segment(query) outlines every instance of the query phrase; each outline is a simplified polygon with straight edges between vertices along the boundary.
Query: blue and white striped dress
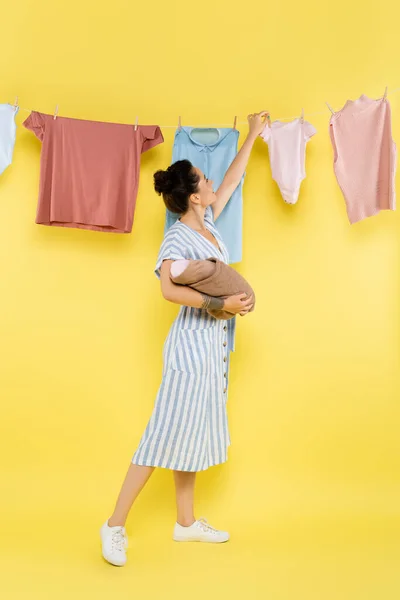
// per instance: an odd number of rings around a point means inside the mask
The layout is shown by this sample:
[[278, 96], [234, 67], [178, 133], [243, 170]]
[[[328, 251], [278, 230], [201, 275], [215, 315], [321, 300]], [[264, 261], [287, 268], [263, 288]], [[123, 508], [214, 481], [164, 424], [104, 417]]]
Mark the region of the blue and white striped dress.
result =
[[[160, 467], [182, 471], [200, 471], [227, 461], [227, 449], [230, 444], [226, 403], [228, 386], [229, 353], [234, 350], [235, 318], [228, 320], [217, 320], [202, 309], [182, 306], [170, 330], [163, 348], [163, 376], [151, 417], [132, 460], [133, 464]], [[166, 233], [158, 257], [155, 272], [159, 278], [162, 261], [168, 259], [204, 259], [215, 257], [228, 264], [229, 258], [227, 249], [214, 224], [212, 209], [208, 207], [205, 214], [205, 224], [218, 241], [219, 250], [202, 235], [178, 220]]]

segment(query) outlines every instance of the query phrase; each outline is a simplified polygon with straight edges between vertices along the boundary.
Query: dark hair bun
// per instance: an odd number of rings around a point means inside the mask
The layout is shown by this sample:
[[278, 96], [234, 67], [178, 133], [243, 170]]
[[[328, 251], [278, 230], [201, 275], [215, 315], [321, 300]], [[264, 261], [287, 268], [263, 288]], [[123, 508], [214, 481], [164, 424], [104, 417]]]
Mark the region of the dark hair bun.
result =
[[184, 159], [176, 162], [171, 165], [165, 170], [158, 170], [154, 175], [154, 189], [158, 194], [163, 196], [164, 203], [169, 211], [178, 214], [183, 214], [188, 210], [189, 204], [189, 197], [198, 190], [199, 181], [199, 177], [190, 161]]
[[166, 171], [160, 170], [154, 174], [154, 187], [155, 191], [159, 194], [169, 194], [172, 192], [174, 185], [173, 178], [171, 172], [167, 170]]

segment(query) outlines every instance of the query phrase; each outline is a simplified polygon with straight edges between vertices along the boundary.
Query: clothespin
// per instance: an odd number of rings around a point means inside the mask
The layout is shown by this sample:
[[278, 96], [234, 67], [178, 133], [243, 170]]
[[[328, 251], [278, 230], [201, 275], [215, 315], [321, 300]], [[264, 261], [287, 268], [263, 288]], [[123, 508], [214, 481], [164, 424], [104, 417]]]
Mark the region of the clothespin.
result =
[[301, 117], [301, 122], [303, 125], [304, 121], [304, 108], [302, 108]]
[[14, 106], [15, 113], [17, 111], [18, 107], [18, 96], [16, 96], [15, 101], [13, 106]]
[[383, 99], [386, 100], [387, 96], [388, 87], [386, 86], [384, 94]]
[[333, 115], [334, 113], [335, 115], [335, 112], [331, 106], [326, 102], [326, 104]]
[[53, 118], [55, 120], [57, 116], [58, 112], [59, 105], [57, 103], [55, 110]]
[[134, 129], [136, 132], [138, 125], [138, 116], [136, 116], [136, 120], [135, 122]]
[[236, 128], [237, 120], [237, 116], [235, 116], [234, 119], [233, 129], [235, 130]]
[[179, 116], [178, 119], [178, 129], [181, 129], [182, 128], [181, 121], [181, 116]]

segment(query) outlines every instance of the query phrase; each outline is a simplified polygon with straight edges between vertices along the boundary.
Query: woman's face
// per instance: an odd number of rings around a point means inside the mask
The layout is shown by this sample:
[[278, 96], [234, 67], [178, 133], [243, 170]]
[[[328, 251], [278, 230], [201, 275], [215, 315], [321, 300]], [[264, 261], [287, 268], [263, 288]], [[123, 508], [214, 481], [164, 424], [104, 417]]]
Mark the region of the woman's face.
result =
[[[216, 199], [216, 195], [213, 189], [213, 181], [206, 178], [203, 172], [199, 168], [194, 167], [195, 170], [199, 178], [198, 192], [192, 195], [196, 198], [192, 200], [199, 204], [204, 208], [214, 203]], [[196, 201], [198, 197], [199, 201]]]

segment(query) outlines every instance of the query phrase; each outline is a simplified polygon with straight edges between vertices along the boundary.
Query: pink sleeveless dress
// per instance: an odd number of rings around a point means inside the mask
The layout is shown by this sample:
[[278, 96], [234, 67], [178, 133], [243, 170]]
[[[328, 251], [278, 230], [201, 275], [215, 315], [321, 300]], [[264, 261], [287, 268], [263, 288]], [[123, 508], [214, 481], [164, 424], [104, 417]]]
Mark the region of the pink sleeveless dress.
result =
[[391, 134], [391, 111], [389, 102], [385, 97], [375, 100], [362, 95], [355, 101], [348, 100], [342, 109], [332, 115], [329, 125], [329, 131], [334, 153], [334, 171], [345, 200], [349, 220], [351, 224], [376, 214], [382, 210], [396, 210], [395, 177], [397, 157], [397, 150]]

